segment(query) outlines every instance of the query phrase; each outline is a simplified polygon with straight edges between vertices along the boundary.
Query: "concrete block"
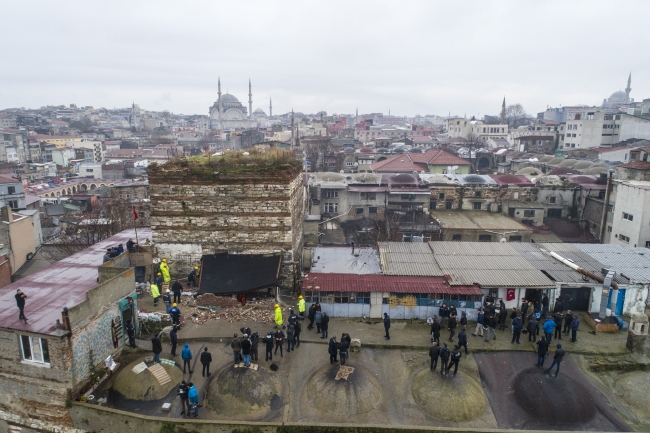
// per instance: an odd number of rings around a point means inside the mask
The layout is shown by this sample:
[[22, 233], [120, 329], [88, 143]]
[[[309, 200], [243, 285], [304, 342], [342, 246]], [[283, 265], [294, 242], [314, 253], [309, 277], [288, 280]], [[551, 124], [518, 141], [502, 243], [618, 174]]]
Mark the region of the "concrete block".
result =
[[359, 352], [361, 348], [361, 343], [360, 339], [356, 338], [355, 338], [351, 340], [350, 349], [353, 352]]

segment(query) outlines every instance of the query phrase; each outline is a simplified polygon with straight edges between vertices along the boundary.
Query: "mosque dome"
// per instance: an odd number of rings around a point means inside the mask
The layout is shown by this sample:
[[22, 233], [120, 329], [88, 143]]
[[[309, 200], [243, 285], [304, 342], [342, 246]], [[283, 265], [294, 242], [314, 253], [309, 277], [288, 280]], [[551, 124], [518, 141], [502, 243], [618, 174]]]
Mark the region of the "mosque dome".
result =
[[359, 150], [360, 153], [374, 153], [374, 149], [370, 147], [364, 147]]
[[266, 113], [260, 108], [258, 108], [254, 110], [252, 114], [256, 117], [266, 117]]
[[238, 103], [240, 102], [235, 96], [228, 93], [221, 95], [221, 99], [223, 103], [230, 102]]
[[618, 102], [625, 103], [627, 100], [627, 96], [625, 92], [621, 91], [616, 91], [610, 96], [609, 101], [610, 102]]

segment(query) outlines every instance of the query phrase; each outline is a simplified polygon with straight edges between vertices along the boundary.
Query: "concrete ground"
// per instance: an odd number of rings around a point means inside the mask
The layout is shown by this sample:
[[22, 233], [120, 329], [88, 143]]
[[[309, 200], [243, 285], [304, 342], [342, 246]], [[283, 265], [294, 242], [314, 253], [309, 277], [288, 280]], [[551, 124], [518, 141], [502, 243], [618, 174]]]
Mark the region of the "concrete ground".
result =
[[[392, 321], [390, 330], [391, 340], [385, 340], [383, 324], [380, 319], [340, 318], [331, 318], [329, 325], [329, 337], [336, 335], [340, 337], [341, 333], [346, 332], [353, 338], [360, 338], [362, 345], [377, 348], [420, 348], [425, 349], [430, 346], [430, 328], [425, 321], [411, 320]], [[625, 347], [627, 332], [593, 334], [590, 326], [582, 319], [576, 343], [569, 342], [570, 336], [562, 336], [561, 342], [568, 353], [581, 354], [620, 355], [630, 353]], [[257, 322], [231, 322], [224, 320], [210, 320], [203, 324], [196, 324], [188, 320], [182, 330], [178, 333], [179, 339], [232, 338], [234, 333], [242, 334], [239, 329], [246, 326], [261, 334], [273, 329], [274, 325], [270, 323], [261, 324]], [[497, 339], [485, 343], [484, 338], [474, 337], [475, 323], [470, 321], [467, 328], [469, 351], [520, 351], [531, 352], [535, 350], [535, 345], [528, 341], [528, 336], [522, 334], [520, 340], [521, 344], [511, 344], [512, 335], [509, 326], [505, 331], [496, 331]], [[310, 332], [306, 328], [309, 322], [304, 320], [301, 340], [317, 343], [327, 344], [328, 339], [321, 339], [315, 328]], [[165, 311], [164, 303], [160, 302], [154, 309], [152, 297], [146, 296], [138, 299], [138, 307], [147, 311]], [[286, 319], [288, 308], [293, 307], [297, 311], [295, 300], [288, 300], [284, 309]], [[441, 341], [448, 341], [449, 330], [441, 333]], [[181, 313], [190, 308], [185, 305], [180, 305]], [[183, 297], [183, 304], [191, 298]], [[459, 326], [456, 331], [460, 331]], [[457, 341], [457, 336], [453, 339]]]

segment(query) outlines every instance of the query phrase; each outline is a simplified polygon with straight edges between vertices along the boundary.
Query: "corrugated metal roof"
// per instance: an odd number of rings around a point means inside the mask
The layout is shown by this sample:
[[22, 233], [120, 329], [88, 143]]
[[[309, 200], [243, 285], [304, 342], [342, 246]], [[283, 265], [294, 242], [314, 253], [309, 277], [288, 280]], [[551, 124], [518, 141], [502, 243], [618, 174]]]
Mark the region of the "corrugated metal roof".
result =
[[380, 258], [382, 271], [384, 275], [436, 276], [443, 276], [444, 274], [436, 262], [429, 246], [425, 243], [382, 242], [379, 245]]
[[647, 284], [650, 283], [650, 250], [646, 248], [627, 248], [614, 244], [575, 244], [575, 247], [604, 265], [603, 267], [609, 268], [629, 279], [633, 283]]
[[452, 278], [450, 285], [465, 284], [478, 284], [482, 286], [493, 287], [554, 287], [552, 280], [530, 263], [512, 246], [516, 243], [451, 242], [438, 242], [429, 242], [434, 254], [435, 259], [444, 273]]
[[302, 286], [304, 291], [343, 292], [380, 292], [403, 293], [438, 293], [443, 294], [447, 293], [471, 295], [482, 295], [481, 289], [472, 284], [467, 284], [460, 287], [449, 287], [443, 277], [393, 276], [368, 274], [364, 275], [337, 274], [331, 273], [310, 273], [305, 276]]

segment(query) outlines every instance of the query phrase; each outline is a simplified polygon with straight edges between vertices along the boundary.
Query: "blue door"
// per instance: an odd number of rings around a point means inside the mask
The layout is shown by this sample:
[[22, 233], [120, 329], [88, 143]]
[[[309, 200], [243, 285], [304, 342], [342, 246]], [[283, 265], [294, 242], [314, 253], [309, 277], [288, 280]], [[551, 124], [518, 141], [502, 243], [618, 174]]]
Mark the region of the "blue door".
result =
[[[618, 291], [618, 295], [616, 304], [614, 312], [615, 315], [622, 315], [623, 313], [625, 299], [626, 289], [619, 289]], [[608, 306], [611, 302], [611, 301], [613, 290], [611, 289], [610, 288], [608, 300]]]

